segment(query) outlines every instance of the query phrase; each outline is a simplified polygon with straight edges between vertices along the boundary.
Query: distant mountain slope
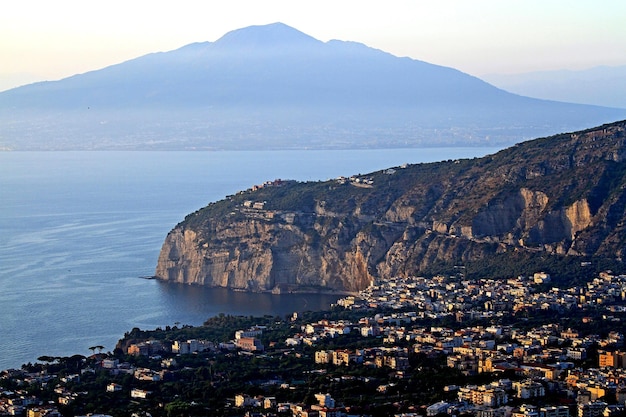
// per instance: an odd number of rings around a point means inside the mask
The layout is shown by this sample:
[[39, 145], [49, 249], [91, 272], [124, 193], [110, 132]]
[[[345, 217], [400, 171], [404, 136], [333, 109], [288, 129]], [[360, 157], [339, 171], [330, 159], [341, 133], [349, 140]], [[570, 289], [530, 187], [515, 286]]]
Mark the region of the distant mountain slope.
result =
[[548, 71], [513, 74], [491, 74], [480, 77], [486, 81], [498, 87], [510, 92], [536, 98], [613, 107], [626, 109], [626, 66], [611, 67], [607, 66], [603, 66], [579, 71], [562, 70], [558, 71]]
[[322, 105], [358, 107], [404, 107], [450, 105], [452, 100], [461, 104], [504, 103], [518, 99], [479, 80], [453, 69], [393, 56], [357, 43], [336, 41], [324, 43], [282, 24], [245, 28], [227, 34], [217, 41], [193, 44], [171, 52], [152, 54], [100, 70], [75, 76], [56, 82], [38, 83], [15, 89], [0, 95], [3, 104], [19, 109], [31, 107], [72, 109], [145, 106], [149, 108], [175, 108], [181, 106], [251, 106], [264, 105], [275, 107], [296, 105], [305, 107]]
[[531, 99], [504, 92], [476, 78], [452, 69], [392, 55], [354, 42], [332, 41], [324, 43], [283, 24], [248, 27], [228, 33], [217, 41], [192, 44], [170, 52], [151, 54], [113, 66], [53, 82], [36, 83], [0, 93], [0, 147], [11, 149], [220, 149], [394, 147], [434, 145], [515, 143], [530, 137], [577, 129], [626, 117], [626, 110], [568, 104]]
[[280, 290], [325, 289], [356, 291], [364, 288], [376, 278], [419, 274], [438, 265], [440, 271], [455, 265], [479, 265], [481, 275], [507, 264], [509, 274], [519, 274], [529, 265], [528, 260], [543, 257], [537, 268], [545, 268], [561, 254], [579, 264], [583, 260], [623, 262], [626, 246], [626, 121], [583, 131], [528, 141], [483, 158], [398, 167], [348, 179], [306, 183], [285, 182], [231, 196], [189, 215], [168, 234], [161, 250], [155, 276], [165, 280], [258, 291]]

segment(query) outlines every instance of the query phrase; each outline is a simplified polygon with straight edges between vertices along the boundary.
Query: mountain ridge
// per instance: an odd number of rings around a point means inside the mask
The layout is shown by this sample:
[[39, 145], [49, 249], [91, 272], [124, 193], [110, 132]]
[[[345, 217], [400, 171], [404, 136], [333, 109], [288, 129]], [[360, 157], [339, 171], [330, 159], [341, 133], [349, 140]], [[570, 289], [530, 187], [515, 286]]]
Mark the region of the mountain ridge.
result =
[[624, 119], [626, 110], [537, 100], [508, 93], [460, 71], [405, 57], [401, 58], [359, 43], [334, 40], [322, 42], [284, 24], [277, 23], [233, 30], [216, 41], [191, 44], [172, 51], [150, 54], [104, 68], [57, 81], [32, 84], [0, 93], [0, 148], [7, 149], [208, 149], [376, 148], [407, 146], [490, 145], [511, 144], [533, 137]]
[[164, 280], [253, 291], [320, 289], [352, 292], [362, 290], [378, 278], [415, 275], [432, 269], [479, 263], [487, 270], [496, 262], [510, 262], [517, 257], [559, 257], [563, 259], [609, 261], [622, 265], [626, 243], [626, 120], [582, 131], [527, 141], [485, 157], [396, 167], [364, 175], [320, 182], [300, 183], [285, 181], [235, 194], [189, 215], [167, 235], [159, 256], [155, 276]]

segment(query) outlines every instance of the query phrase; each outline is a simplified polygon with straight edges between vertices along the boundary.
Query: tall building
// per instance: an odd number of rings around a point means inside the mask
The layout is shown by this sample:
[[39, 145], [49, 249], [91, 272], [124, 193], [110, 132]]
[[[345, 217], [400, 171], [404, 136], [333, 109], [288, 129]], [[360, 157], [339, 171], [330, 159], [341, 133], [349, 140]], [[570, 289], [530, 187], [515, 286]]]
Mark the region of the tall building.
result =
[[616, 351], [612, 351], [598, 350], [598, 362], [600, 368], [605, 367], [617, 368], [624, 369], [626, 368], [626, 352]]

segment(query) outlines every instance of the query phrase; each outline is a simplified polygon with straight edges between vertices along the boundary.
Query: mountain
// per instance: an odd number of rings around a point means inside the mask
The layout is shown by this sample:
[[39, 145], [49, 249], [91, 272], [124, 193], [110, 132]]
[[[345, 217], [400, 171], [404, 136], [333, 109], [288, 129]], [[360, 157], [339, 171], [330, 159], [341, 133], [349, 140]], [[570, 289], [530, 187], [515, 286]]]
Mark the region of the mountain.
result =
[[284, 24], [253, 26], [233, 31], [214, 42], [195, 43], [170, 52], [154, 53], [102, 69], [56, 81], [31, 84], [0, 93], [0, 149], [210, 149], [371, 148], [437, 145], [488, 145], [511, 144], [533, 137], [578, 129], [625, 118], [626, 110], [537, 100], [508, 93], [460, 71], [408, 58], [400, 58], [355, 42], [336, 41], [322, 42]]
[[492, 84], [509, 92], [537, 98], [621, 108], [626, 108], [626, 66], [600, 66], [584, 70], [576, 71], [567, 70], [534, 72], [515, 74], [491, 74], [480, 77]]
[[189, 215], [167, 235], [158, 259], [155, 276], [165, 280], [254, 291], [287, 290], [326, 290], [359, 291], [378, 278], [419, 274], [429, 270], [442, 271], [455, 266], [476, 266], [482, 275], [512, 263], [505, 273], [517, 275], [531, 265], [541, 269], [558, 260], [568, 263], [612, 261], [620, 265], [626, 253], [626, 120], [587, 130], [528, 141], [485, 157], [397, 167], [365, 175], [322, 182], [275, 182], [228, 197]]

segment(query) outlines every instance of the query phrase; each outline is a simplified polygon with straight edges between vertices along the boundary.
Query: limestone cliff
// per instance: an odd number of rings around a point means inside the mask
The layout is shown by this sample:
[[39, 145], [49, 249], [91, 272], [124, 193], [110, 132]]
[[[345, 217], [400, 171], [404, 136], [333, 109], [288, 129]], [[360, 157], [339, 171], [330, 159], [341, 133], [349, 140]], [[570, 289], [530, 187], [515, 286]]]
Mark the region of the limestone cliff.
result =
[[253, 291], [359, 291], [379, 277], [416, 274], [435, 264], [457, 264], [513, 252], [544, 253], [621, 259], [626, 238], [626, 135], [626, 122], [620, 122], [585, 131], [529, 141], [483, 158], [398, 167], [362, 176], [315, 183], [278, 182], [239, 193], [191, 214], [168, 234], [160, 254], [155, 276], [165, 280]]

